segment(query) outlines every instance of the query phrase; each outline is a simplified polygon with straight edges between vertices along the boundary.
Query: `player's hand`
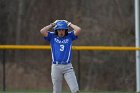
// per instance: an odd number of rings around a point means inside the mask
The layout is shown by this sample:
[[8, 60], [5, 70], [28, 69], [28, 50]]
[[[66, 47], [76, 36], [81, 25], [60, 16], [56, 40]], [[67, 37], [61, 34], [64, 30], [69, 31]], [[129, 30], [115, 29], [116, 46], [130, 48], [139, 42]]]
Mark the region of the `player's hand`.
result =
[[68, 22], [67, 20], [57, 20], [51, 24], [54, 26], [55, 26], [58, 21], [65, 21], [69, 27], [71, 23], [72, 22]]
[[50, 24], [54, 27], [58, 21], [59, 21], [61, 20], [56, 20], [52, 23]]
[[49, 24], [52, 25], [53, 28], [55, 25], [54, 23]]
[[62, 20], [66, 22], [69, 27], [71, 23], [71, 22], [66, 21], [68, 20]]
[[60, 20], [55, 20], [53, 23], [55, 24], [59, 21], [62, 21]]

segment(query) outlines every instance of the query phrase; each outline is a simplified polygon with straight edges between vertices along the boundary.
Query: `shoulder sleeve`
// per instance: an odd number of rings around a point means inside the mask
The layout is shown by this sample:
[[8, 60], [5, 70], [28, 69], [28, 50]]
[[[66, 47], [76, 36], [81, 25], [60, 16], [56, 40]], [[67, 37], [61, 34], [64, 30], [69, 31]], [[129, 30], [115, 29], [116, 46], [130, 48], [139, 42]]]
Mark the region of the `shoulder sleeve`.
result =
[[72, 40], [72, 41], [77, 39], [79, 37], [74, 35], [74, 31], [70, 31], [72, 32], [68, 32], [69, 35]]
[[46, 37], [45, 35], [44, 39], [48, 41], [52, 41], [51, 40], [54, 34], [54, 32], [48, 32], [48, 36]]

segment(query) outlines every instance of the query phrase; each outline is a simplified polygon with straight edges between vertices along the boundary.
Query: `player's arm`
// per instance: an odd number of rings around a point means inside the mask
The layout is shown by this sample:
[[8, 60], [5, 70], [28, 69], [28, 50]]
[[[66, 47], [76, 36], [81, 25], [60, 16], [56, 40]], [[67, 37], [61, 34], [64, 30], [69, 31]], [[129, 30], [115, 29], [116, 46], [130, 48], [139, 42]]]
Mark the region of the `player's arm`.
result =
[[52, 22], [51, 24], [44, 27], [40, 30], [40, 33], [45, 36], [47, 37], [48, 36], [48, 32], [51, 28], [55, 26], [54, 22], [53, 24]]
[[81, 30], [82, 29], [78, 26], [71, 23], [70, 22], [69, 26], [74, 29], [74, 35], [77, 36], [80, 34]]

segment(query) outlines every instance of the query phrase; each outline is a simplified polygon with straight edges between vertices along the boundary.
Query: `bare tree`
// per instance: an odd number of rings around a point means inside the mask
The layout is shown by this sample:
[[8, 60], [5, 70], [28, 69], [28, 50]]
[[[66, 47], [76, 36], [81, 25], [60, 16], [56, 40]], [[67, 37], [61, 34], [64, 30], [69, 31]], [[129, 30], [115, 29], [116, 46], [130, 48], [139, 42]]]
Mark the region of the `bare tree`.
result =
[[26, 0], [18, 0], [18, 11], [17, 22], [16, 35], [16, 44], [20, 44], [21, 32], [22, 18], [24, 11], [24, 1]]

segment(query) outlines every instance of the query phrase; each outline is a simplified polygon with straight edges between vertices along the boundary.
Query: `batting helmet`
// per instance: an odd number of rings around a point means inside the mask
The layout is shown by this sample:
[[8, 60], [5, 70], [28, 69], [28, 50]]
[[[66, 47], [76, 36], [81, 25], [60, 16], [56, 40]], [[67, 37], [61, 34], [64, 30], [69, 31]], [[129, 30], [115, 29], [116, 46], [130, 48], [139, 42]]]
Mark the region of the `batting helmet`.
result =
[[68, 26], [66, 22], [64, 21], [58, 21], [55, 26], [54, 29], [55, 31], [58, 30], [62, 29], [67, 30], [68, 30]]

